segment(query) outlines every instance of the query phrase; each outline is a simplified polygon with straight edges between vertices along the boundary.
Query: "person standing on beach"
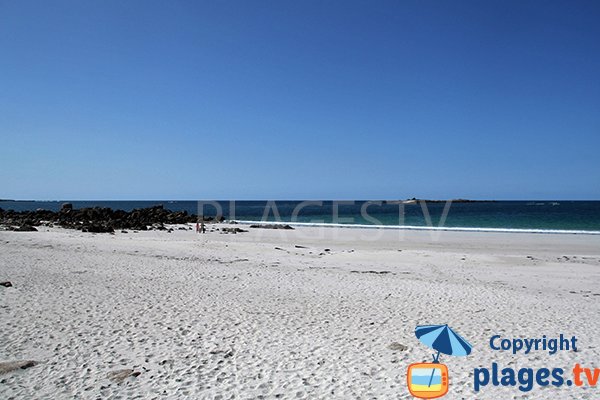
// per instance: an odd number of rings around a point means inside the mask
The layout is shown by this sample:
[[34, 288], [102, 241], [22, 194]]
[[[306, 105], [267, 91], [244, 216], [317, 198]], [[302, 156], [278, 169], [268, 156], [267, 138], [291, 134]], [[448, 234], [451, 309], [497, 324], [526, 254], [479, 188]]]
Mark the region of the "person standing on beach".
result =
[[206, 233], [206, 231], [204, 221], [202, 221], [201, 224], [201, 229], [200, 227], [201, 233]]
[[200, 233], [200, 226], [198, 221], [197, 220], [196, 227], [196, 233]]

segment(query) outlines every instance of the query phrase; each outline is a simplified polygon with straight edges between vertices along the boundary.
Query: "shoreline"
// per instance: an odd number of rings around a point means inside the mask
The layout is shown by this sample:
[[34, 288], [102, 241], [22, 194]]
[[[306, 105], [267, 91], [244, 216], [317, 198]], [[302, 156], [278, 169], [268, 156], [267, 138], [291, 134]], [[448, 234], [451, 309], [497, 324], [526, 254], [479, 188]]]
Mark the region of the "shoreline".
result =
[[295, 222], [282, 220], [278, 221], [244, 220], [239, 220], [225, 220], [233, 223], [247, 225], [255, 224], [270, 225], [279, 225], [284, 224], [292, 226], [320, 227], [329, 228], [366, 229], [411, 230], [434, 231], [478, 232], [520, 233], [545, 234], [592, 235], [600, 235], [600, 231], [592, 230], [568, 230], [546, 229], [531, 229], [509, 228], [466, 227], [432, 226], [390, 225], [382, 225], [327, 223]]
[[[123, 229], [147, 230], [152, 229], [164, 230], [164, 224], [193, 223], [200, 220], [198, 216], [184, 210], [172, 211], [162, 205], [157, 205], [145, 208], [135, 208], [129, 211], [104, 207], [73, 208], [72, 203], [63, 203], [59, 211], [40, 209], [33, 211], [17, 211], [0, 209], [0, 227], [10, 230], [35, 230], [35, 227], [57, 225], [68, 228], [98, 233], [108, 233]], [[283, 219], [275, 212], [276, 221], [262, 220], [232, 219], [231, 222], [243, 224], [261, 224], [265, 225], [282, 224], [293, 226], [323, 227], [330, 228], [401, 230], [450, 231], [471, 232], [494, 232], [548, 234], [600, 235], [600, 230], [588, 229], [515, 228], [476, 226], [432, 226], [428, 212], [425, 217], [425, 222], [429, 225], [408, 225], [380, 224], [378, 219], [369, 215], [359, 215], [374, 223], [370, 224], [325, 222], [321, 219], [316, 222], [305, 222], [295, 221], [296, 215], [292, 215], [289, 221]], [[201, 215], [202, 220], [207, 223], [222, 222], [230, 218], [220, 214], [216, 216]], [[354, 220], [358, 215], [340, 217], [340, 220]], [[444, 215], [441, 220], [446, 220]]]

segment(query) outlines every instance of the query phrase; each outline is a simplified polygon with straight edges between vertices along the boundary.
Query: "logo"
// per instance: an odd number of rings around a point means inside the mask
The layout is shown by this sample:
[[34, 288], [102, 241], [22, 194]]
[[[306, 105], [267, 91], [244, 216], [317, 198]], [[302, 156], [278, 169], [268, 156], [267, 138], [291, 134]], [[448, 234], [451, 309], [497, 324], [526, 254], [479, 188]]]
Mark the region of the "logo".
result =
[[415, 363], [409, 365], [407, 373], [407, 384], [410, 394], [416, 398], [427, 399], [432, 399], [441, 397], [447, 394], [449, 387], [449, 376], [447, 366], [439, 362], [440, 353], [453, 356], [465, 356], [471, 353], [472, 346], [467, 341], [454, 331], [447, 325], [426, 325], [422, 326], [417, 326], [415, 330], [416, 337], [424, 344], [438, 353], [433, 355], [433, 362]]
[[407, 374], [409, 392], [415, 397], [423, 399], [431, 399], [444, 396], [448, 391], [448, 369], [446, 365], [439, 363], [414, 363], [409, 366]]
[[[503, 365], [494, 361], [489, 368], [482, 366], [474, 369], [474, 391], [478, 392], [489, 385], [496, 386], [513, 387], [524, 393], [530, 392], [536, 388], [558, 388], [563, 386], [586, 389], [596, 387], [600, 381], [600, 368], [595, 368], [591, 366], [584, 366], [577, 362], [569, 368], [546, 366], [534, 368], [522, 364], [518, 369], [511, 365]], [[579, 352], [577, 343], [579, 339], [574, 335], [561, 334], [557, 337], [542, 335], [542, 337], [532, 338], [523, 337], [505, 338], [498, 334], [491, 336], [489, 343], [490, 350], [504, 352], [510, 352], [513, 356], [526, 355], [536, 351], [543, 352], [552, 357], [558, 352]]]

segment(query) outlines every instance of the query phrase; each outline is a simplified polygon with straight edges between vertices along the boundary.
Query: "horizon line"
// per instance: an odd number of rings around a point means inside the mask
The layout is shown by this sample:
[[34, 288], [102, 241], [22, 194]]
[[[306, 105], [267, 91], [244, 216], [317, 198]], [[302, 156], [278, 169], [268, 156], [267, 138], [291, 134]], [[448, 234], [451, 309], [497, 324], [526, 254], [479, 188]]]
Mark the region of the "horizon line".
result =
[[143, 202], [151, 202], [155, 201], [166, 202], [183, 202], [206, 201], [216, 201], [220, 202], [235, 201], [261, 201], [265, 202], [270, 201], [327, 201], [331, 202], [352, 201], [356, 202], [367, 201], [408, 201], [412, 200], [421, 201], [433, 201], [437, 202], [450, 201], [476, 202], [515, 201], [600, 201], [600, 199], [594, 199], [552, 198], [525, 198], [521, 199], [509, 198], [474, 198], [458, 197], [456, 198], [378, 198], [342, 198], [336, 199], [314, 198], [295, 199], [293, 198], [268, 198], [258, 199], [254, 198], [244, 199], [223, 199], [207, 198], [185, 199], [162, 199], [158, 198], [152, 199], [61, 199], [8, 199], [0, 198], [0, 202], [96, 202], [132, 202], [136, 201]]

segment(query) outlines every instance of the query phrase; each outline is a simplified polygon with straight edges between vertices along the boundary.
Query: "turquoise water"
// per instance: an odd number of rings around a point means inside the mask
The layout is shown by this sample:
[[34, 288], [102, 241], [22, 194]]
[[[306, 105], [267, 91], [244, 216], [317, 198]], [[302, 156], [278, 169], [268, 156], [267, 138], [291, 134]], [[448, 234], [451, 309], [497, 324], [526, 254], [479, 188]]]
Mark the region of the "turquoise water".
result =
[[[258, 201], [218, 201], [225, 218], [246, 221], [258, 221], [262, 220], [292, 222], [299, 222], [309, 224], [331, 224], [383, 226], [390, 227], [397, 226], [421, 228], [428, 227], [440, 227], [454, 229], [485, 229], [539, 231], [543, 232], [560, 231], [568, 231], [600, 234], [600, 201], [513, 201], [450, 203], [445, 220], [444, 215], [445, 203], [412, 204], [408, 205], [359, 201], [338, 203], [330, 201], [303, 203], [299, 201], [278, 201], [274, 202]], [[129, 211], [135, 208], [148, 207], [159, 204], [173, 211], [185, 210], [193, 214], [198, 214], [198, 203], [194, 201], [72, 201], [75, 208], [92, 207], [98, 206]], [[7, 210], [25, 211], [39, 209], [59, 210], [63, 201], [40, 202], [36, 201], [0, 201], [0, 208]], [[204, 209], [204, 215], [213, 215], [217, 212], [214, 206], [206, 205]]]

